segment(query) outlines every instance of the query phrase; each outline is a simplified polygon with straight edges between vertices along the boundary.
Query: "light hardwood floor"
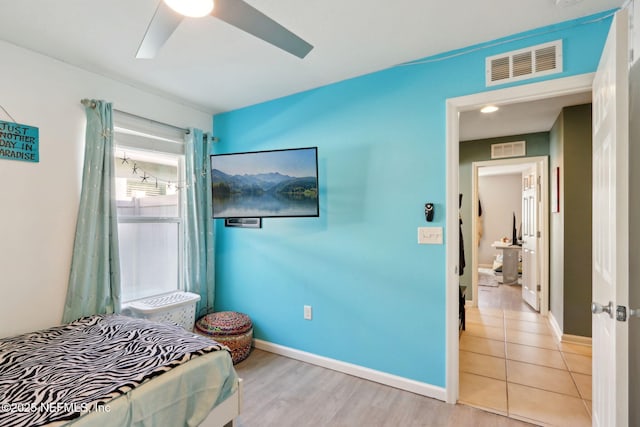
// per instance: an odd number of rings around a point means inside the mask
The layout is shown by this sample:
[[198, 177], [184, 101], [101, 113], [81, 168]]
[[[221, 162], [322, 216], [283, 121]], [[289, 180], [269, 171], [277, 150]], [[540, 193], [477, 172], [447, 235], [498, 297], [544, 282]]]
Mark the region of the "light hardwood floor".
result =
[[263, 351], [254, 349], [248, 359], [236, 365], [237, 372], [244, 381], [244, 401], [241, 415], [236, 423], [237, 427], [307, 427], [358, 427], [362, 426], [373, 427], [383, 426], [396, 427], [428, 426], [433, 427], [523, 427], [529, 424], [463, 405], [453, 405], [358, 378]]

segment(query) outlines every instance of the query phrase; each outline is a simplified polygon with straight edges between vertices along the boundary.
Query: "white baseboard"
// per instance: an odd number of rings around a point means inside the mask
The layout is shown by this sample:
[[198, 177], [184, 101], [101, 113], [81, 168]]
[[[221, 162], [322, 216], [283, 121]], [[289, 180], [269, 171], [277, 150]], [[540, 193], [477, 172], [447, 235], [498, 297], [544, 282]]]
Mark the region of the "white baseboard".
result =
[[560, 342], [562, 339], [562, 331], [554, 315], [550, 310], [548, 313], [548, 319], [553, 333], [557, 341]]
[[567, 334], [563, 334], [561, 341], [565, 343], [576, 344], [588, 346], [592, 346], [592, 338], [590, 337], [579, 336]]
[[559, 342], [575, 344], [590, 346], [592, 345], [592, 338], [590, 337], [579, 336], [567, 334], [564, 334], [558, 324], [557, 321], [552, 312], [549, 312], [548, 317], [553, 333], [556, 338]]
[[349, 363], [306, 352], [257, 339], [254, 339], [254, 347], [269, 352], [336, 371], [403, 390], [428, 397], [437, 399], [442, 401], [446, 401], [446, 389], [417, 381], [394, 375]]

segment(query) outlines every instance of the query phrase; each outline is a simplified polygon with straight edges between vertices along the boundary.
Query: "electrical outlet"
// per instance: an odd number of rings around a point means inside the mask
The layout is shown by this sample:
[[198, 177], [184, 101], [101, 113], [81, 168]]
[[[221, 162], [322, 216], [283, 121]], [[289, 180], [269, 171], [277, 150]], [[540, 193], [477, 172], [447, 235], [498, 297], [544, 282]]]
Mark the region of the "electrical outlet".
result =
[[304, 305], [304, 319], [307, 320], [311, 320], [312, 318], [312, 307], [309, 305]]

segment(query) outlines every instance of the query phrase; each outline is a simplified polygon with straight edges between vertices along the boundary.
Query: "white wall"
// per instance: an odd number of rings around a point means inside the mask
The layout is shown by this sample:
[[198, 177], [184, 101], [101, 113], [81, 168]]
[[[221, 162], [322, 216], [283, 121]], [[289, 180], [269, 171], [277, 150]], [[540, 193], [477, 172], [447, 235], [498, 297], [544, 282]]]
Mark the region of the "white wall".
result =
[[[85, 115], [80, 100], [84, 98], [104, 99], [113, 103], [114, 108], [181, 127], [197, 127], [210, 132], [212, 124], [211, 115], [119, 82], [72, 67], [64, 63], [0, 41], [0, 103], [17, 122], [40, 128], [40, 163], [34, 163], [0, 159], [0, 327], [0, 338], [28, 331], [60, 324], [65, 299], [76, 223], [82, 173]], [[4, 113], [0, 110], [0, 120], [11, 121]]]
[[478, 265], [491, 265], [496, 254], [500, 252], [491, 246], [493, 242], [498, 241], [503, 237], [512, 238], [513, 214], [516, 213], [516, 227], [520, 226], [521, 218], [522, 195], [521, 184], [521, 173], [518, 174], [479, 176], [478, 183], [478, 192], [482, 208], [482, 217], [483, 231], [478, 250]]

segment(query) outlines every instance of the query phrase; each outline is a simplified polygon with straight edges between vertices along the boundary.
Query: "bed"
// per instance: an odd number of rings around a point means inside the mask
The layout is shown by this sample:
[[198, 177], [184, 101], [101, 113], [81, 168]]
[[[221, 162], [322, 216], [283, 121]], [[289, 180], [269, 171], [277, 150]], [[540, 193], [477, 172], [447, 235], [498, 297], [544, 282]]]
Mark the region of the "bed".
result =
[[207, 338], [186, 331], [178, 326], [112, 315], [85, 317], [69, 324], [9, 338], [0, 339], [0, 425], [8, 427], [67, 426], [77, 427], [98, 426], [189, 426], [218, 427], [232, 425], [240, 410], [242, 384], [235, 371], [227, 348]]

